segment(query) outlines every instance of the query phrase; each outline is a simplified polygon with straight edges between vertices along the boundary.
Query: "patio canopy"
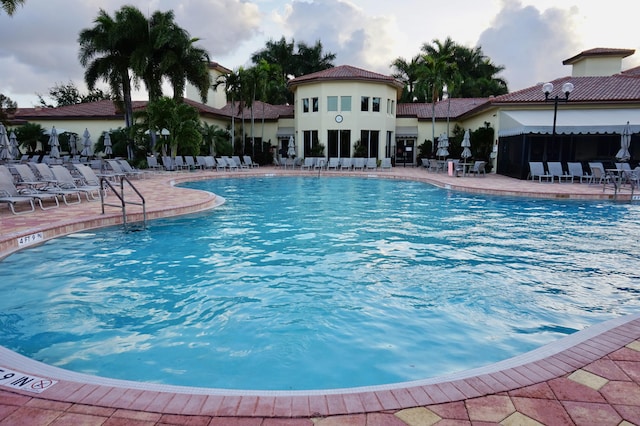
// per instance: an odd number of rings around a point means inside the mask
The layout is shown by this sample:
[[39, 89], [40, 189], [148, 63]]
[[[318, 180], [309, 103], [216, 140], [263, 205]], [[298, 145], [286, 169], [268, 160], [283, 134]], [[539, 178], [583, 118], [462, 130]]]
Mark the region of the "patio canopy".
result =
[[416, 126], [408, 126], [404, 127], [400, 126], [396, 128], [396, 138], [417, 138], [418, 136], [418, 127]]
[[[631, 124], [631, 133], [640, 133], [640, 115], [637, 110], [623, 109], [600, 109], [582, 110], [576, 109], [566, 110], [562, 109], [562, 103], [557, 113], [556, 128], [556, 134], [621, 134], [628, 120]], [[553, 134], [553, 107], [547, 110], [500, 111], [500, 129], [497, 136], [502, 137], [524, 134]]]

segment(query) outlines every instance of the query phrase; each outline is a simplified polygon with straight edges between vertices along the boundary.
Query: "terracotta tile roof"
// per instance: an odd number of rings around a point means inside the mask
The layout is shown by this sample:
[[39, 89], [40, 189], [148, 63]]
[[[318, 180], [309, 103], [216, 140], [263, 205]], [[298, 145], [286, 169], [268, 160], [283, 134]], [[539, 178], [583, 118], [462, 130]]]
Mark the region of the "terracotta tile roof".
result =
[[[112, 100], [103, 100], [89, 103], [84, 103], [54, 108], [19, 108], [16, 112], [15, 117], [19, 119], [36, 119], [40, 118], [53, 119], [67, 119], [82, 118], [86, 119], [99, 118], [119, 118], [123, 117], [122, 111], [117, 110]], [[133, 101], [133, 106], [134, 110], [143, 109], [146, 105], [147, 101]]]
[[[446, 119], [448, 115], [451, 119], [456, 118], [472, 111], [478, 108], [489, 105], [491, 98], [452, 98], [450, 104], [448, 100], [436, 102], [435, 107], [435, 119]], [[397, 117], [417, 117], [418, 120], [432, 119], [432, 103], [402, 103], [397, 105]]]
[[379, 82], [389, 84], [401, 89], [404, 85], [393, 77], [373, 72], [347, 65], [342, 65], [295, 78], [288, 82], [289, 88], [305, 83], [332, 80], [359, 81]]
[[[264, 112], [264, 116], [265, 120], [276, 120], [280, 118], [293, 118], [294, 114], [294, 105], [274, 105], [258, 101], [253, 102], [253, 111], [254, 119], [261, 120]], [[248, 106], [241, 111], [237, 102], [235, 106], [236, 110], [235, 117], [240, 119], [244, 116], [245, 119], [251, 119], [251, 110]], [[231, 103], [229, 103], [220, 110], [228, 117], [230, 118], [232, 114], [232, 110]]]
[[[632, 102], [637, 103], [640, 99], [640, 70], [636, 70], [630, 73], [622, 73], [611, 76], [591, 77], [564, 77], [551, 81], [555, 87], [550, 97], [560, 96], [564, 98], [561, 88], [565, 82], [573, 82], [574, 88], [569, 99], [574, 102], [604, 103], [613, 102]], [[542, 91], [542, 83], [534, 86], [496, 97], [492, 101], [492, 105], [498, 105], [506, 103], [529, 103], [544, 102], [544, 95]]]
[[614, 57], [619, 57], [623, 58], [634, 54], [636, 50], [632, 49], [604, 48], [594, 48], [587, 50], [583, 51], [576, 55], [563, 61], [563, 65], [569, 65], [573, 64], [586, 57], [592, 57], [597, 56], [601, 57], [605, 56]]

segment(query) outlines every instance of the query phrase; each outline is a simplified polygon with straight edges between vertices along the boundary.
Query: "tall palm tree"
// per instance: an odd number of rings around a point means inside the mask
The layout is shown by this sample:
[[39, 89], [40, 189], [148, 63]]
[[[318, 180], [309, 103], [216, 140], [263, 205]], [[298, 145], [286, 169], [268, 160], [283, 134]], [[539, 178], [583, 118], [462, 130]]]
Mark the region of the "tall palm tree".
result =
[[312, 47], [303, 42], [299, 42], [297, 45], [298, 51], [294, 58], [294, 75], [299, 76], [304, 75], [334, 67], [333, 61], [336, 59], [336, 54], [329, 52], [324, 54], [322, 43], [318, 39]]
[[12, 16], [15, 12], [18, 5], [20, 5], [24, 4], [24, 0], [1, 0], [2, 9], [10, 16]]
[[291, 42], [287, 42], [286, 38], [283, 36], [280, 40], [276, 41], [270, 40], [266, 42], [265, 48], [253, 54], [251, 59], [254, 64], [258, 64], [263, 59], [272, 64], [278, 64], [281, 68], [282, 81], [286, 82], [291, 76], [295, 76], [296, 68], [294, 60], [294, 50], [295, 44], [293, 38]]
[[235, 133], [235, 116], [237, 115], [236, 102], [240, 97], [240, 82], [239, 71], [232, 71], [231, 73], [219, 75], [216, 79], [212, 86], [216, 91], [223, 85], [227, 101], [231, 103], [231, 144], [234, 145]]
[[116, 12], [113, 18], [101, 8], [97, 17], [94, 21], [94, 27], [81, 30], [78, 40], [80, 47], [79, 58], [80, 62], [85, 68], [85, 80], [90, 90], [94, 89], [98, 80], [105, 80], [109, 85], [113, 94], [123, 102], [125, 122], [127, 129], [133, 125], [133, 113], [131, 93], [132, 89], [131, 60], [147, 33], [147, 20], [139, 10], [131, 6], [125, 6]]

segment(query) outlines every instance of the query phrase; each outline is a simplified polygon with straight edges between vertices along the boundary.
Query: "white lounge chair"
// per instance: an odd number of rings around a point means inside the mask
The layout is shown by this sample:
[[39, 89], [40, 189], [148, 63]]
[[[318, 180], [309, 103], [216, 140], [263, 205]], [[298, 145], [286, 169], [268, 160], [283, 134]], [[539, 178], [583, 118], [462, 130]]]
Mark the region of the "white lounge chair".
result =
[[[56, 178], [59, 186], [64, 189], [72, 190], [84, 193], [87, 200], [90, 201], [96, 201], [100, 199], [100, 185], [82, 185], [78, 184], [67, 168], [60, 165], [52, 165], [51, 168], [52, 172]], [[102, 194], [106, 196], [106, 192]]]
[[364, 170], [366, 162], [366, 159], [362, 157], [357, 157], [353, 159], [353, 166], [354, 170]]
[[37, 189], [38, 193], [45, 193], [54, 194], [61, 197], [66, 205], [79, 204], [81, 201], [80, 192], [73, 189], [63, 189], [58, 182], [49, 165], [42, 163], [33, 163], [32, 165], [40, 176], [40, 180], [47, 183], [46, 185]]
[[[12, 213], [16, 215], [32, 212], [35, 210], [34, 202], [34, 198], [30, 196], [20, 194], [11, 190], [9, 183], [13, 184], [13, 177], [8, 169], [4, 165], [0, 165], [0, 203], [4, 203], [8, 205]], [[16, 210], [16, 205], [20, 203], [26, 203], [30, 205], [30, 210]], [[15, 189], [14, 185], [13, 189]]]
[[245, 155], [243, 158], [244, 164], [249, 168], [256, 168], [260, 166], [258, 163], [252, 161], [252, 160], [251, 156]]
[[334, 169], [332, 170], [337, 170], [340, 165], [340, 159], [336, 157], [330, 157], [327, 166], [327, 170]]
[[560, 162], [547, 162], [547, 166], [549, 174], [554, 178], [557, 178], [560, 184], [563, 180], [566, 182], [573, 182], [573, 176], [565, 172]]
[[[18, 214], [13, 207], [18, 202], [25, 201], [25, 197], [30, 198], [32, 202], [37, 201], [43, 211], [59, 207], [58, 197], [56, 194], [39, 191], [29, 188], [25, 188], [19, 191], [15, 186], [13, 181], [13, 177], [10, 171], [4, 165], [0, 165], [0, 196], [6, 200], [2, 202], [9, 203], [13, 213]], [[45, 207], [43, 203], [45, 201], [52, 201], [55, 205]]]
[[485, 168], [486, 166], [486, 162], [484, 161], [475, 161], [473, 165], [468, 169], [467, 174], [478, 176], [481, 174], [486, 177], [486, 172]]
[[549, 174], [550, 173], [545, 172], [543, 162], [529, 162], [530, 172], [529, 176], [533, 180], [538, 179], [540, 183], [544, 180], [551, 182], [555, 181], [554, 180], [553, 175]]
[[590, 182], [592, 175], [585, 173], [581, 163], [579, 162], [567, 162], [568, 173], [574, 177], [574, 179], [579, 179], [580, 183], [584, 181]]
[[377, 169], [377, 159], [374, 157], [369, 157], [366, 162], [365, 165], [366, 169], [369, 170], [373, 170]]
[[315, 158], [313, 157], [307, 157], [303, 159], [305, 160], [301, 166], [302, 171], [303, 170], [305, 169], [310, 170], [314, 168], [315, 164]]
[[380, 170], [385, 170], [390, 171], [392, 168], [391, 158], [385, 157], [386, 158], [382, 158], [380, 168], [382, 169]]
[[352, 166], [352, 158], [348, 157], [345, 157], [341, 159], [341, 170], [351, 170]]

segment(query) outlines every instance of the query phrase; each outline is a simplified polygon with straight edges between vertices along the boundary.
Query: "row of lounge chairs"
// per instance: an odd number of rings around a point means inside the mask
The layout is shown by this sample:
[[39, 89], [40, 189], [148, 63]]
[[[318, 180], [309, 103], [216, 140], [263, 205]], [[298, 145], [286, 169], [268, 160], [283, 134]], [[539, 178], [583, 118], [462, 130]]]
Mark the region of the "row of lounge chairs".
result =
[[198, 169], [205, 170], [230, 170], [247, 169], [259, 167], [258, 164], [252, 161], [251, 156], [243, 156], [241, 161], [240, 156], [223, 156], [218, 158], [211, 156], [178, 156], [174, 157], [166, 156], [162, 156], [162, 163], [159, 163], [156, 157], [151, 156], [147, 158], [148, 167], [152, 170], [181, 171], [182, 170], [194, 170]]
[[282, 161], [281, 166], [285, 168], [295, 168], [299, 167], [302, 170], [318, 170], [322, 169], [329, 170], [340, 170], [344, 171], [353, 170], [370, 171], [378, 169], [385, 170], [391, 170], [392, 164], [390, 158], [382, 158], [378, 167], [378, 160], [374, 157], [364, 158], [366, 157], [354, 157], [356, 158], [344, 157], [340, 158], [331, 156], [328, 160], [324, 157], [307, 157], [297, 163], [289, 158]]
[[581, 162], [567, 162], [565, 170], [561, 162], [546, 162], [546, 170], [543, 162], [529, 162], [530, 169], [529, 178], [541, 182], [571, 182], [578, 181], [581, 183], [586, 182], [592, 184], [606, 184], [617, 178], [618, 183], [634, 183], [637, 185], [640, 178], [640, 166], [633, 171], [628, 163], [616, 163], [616, 173], [607, 172], [602, 162], [588, 162], [589, 171], [585, 171]]
[[[82, 194], [89, 201], [99, 200], [102, 192], [102, 197], [107, 196], [100, 184], [99, 178], [89, 166], [82, 164], [74, 164], [73, 171], [62, 165], [48, 165], [44, 163], [30, 163], [24, 164], [0, 165], [0, 203], [7, 204], [13, 214], [21, 214], [34, 211], [37, 203], [42, 210], [46, 210], [59, 207], [61, 199], [66, 205], [80, 204]], [[18, 209], [19, 204], [27, 207]]]

